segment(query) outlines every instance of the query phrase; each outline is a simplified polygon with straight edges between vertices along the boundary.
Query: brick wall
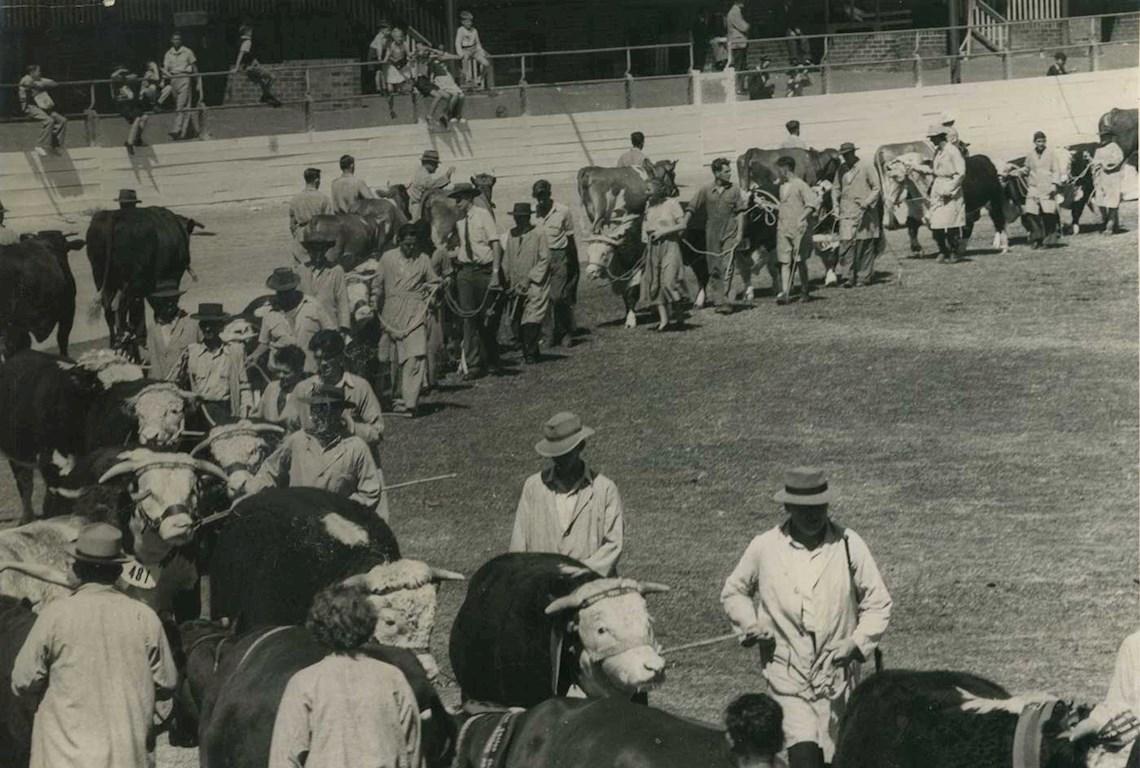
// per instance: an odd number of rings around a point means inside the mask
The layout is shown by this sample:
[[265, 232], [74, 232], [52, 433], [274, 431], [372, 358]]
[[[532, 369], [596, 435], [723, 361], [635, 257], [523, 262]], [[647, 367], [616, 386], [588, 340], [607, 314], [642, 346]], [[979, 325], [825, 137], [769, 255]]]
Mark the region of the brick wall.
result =
[[[303, 61], [286, 61], [279, 65], [269, 65], [264, 68], [273, 74], [275, 81], [272, 87], [274, 94], [284, 102], [304, 100], [307, 90], [318, 103], [315, 109], [322, 110], [339, 109], [353, 104], [353, 98], [361, 95], [361, 78], [359, 66], [352, 66], [353, 59], [323, 59]], [[229, 77], [225, 104], [257, 103], [260, 97], [260, 88], [241, 73]], [[309, 82], [307, 87], [304, 69], [289, 69], [296, 66], [309, 67]], [[347, 64], [341, 67], [330, 67], [329, 64]]]
[[925, 68], [945, 67], [946, 38], [944, 33], [932, 31], [896, 31], [849, 35], [839, 35], [831, 38], [828, 49], [827, 62], [837, 65], [843, 65], [870, 62], [880, 59], [902, 60], [891, 63], [867, 64], [860, 69], [895, 71], [910, 70], [912, 58], [916, 50], [921, 57]]

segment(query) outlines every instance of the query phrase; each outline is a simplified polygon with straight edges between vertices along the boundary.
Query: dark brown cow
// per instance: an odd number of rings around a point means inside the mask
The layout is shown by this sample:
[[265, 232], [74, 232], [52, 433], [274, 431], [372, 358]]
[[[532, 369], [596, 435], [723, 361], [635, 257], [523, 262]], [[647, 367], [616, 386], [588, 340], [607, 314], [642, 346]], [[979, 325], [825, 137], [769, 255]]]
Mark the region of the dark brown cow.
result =
[[345, 272], [350, 272], [371, 256], [378, 256], [393, 243], [397, 230], [409, 220], [392, 199], [380, 198], [356, 201], [350, 213], [317, 215], [311, 220], [307, 229], [307, 238], [328, 240], [334, 242], [326, 256], [329, 260], [342, 266]]
[[607, 167], [587, 166], [578, 171], [577, 186], [582, 204], [595, 235], [601, 234], [615, 212], [640, 215], [644, 212], [647, 199], [649, 177], [663, 182], [666, 196], [675, 197], [679, 192], [676, 182], [676, 160], [659, 160], [645, 167], [647, 178], [632, 167]]
[[1114, 108], [1100, 117], [1098, 124], [1098, 132], [1107, 129], [1112, 130], [1116, 142], [1121, 148], [1126, 159], [1135, 167], [1137, 166], [1137, 155], [1138, 143], [1137, 134], [1138, 112], [1137, 108], [1125, 109]]
[[[456, 201], [448, 196], [445, 191], [438, 191], [426, 197], [423, 201], [420, 222], [423, 229], [421, 233], [421, 248], [432, 249], [445, 245], [454, 231], [459, 215]], [[474, 204], [483, 206], [494, 214], [493, 190], [498, 178], [489, 173], [480, 173], [470, 177], [470, 183], [480, 190], [480, 194], [475, 200]]]
[[69, 252], [84, 247], [84, 241], [71, 239], [58, 231], [44, 231], [32, 236], [25, 236], [17, 243], [0, 246], [0, 360], [30, 346], [32, 337], [42, 343], [55, 328], [60, 354], [66, 355], [76, 307], [76, 285], [68, 260]]

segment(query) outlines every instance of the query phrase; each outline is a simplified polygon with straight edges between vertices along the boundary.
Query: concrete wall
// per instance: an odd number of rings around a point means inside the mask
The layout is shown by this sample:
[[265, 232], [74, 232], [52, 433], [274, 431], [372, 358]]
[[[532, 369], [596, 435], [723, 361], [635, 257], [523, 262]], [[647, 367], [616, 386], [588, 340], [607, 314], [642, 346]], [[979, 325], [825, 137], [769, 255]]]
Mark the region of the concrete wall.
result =
[[644, 131], [650, 157], [677, 159], [686, 198], [709, 177], [707, 165], [717, 156], [735, 157], [751, 146], [777, 146], [784, 133], [783, 124], [792, 117], [802, 121], [804, 138], [820, 148], [854, 140], [868, 154], [881, 144], [919, 138], [933, 119], [948, 109], [956, 113], [961, 134], [974, 152], [988, 154], [997, 162], [1025, 153], [1035, 129], [1045, 130], [1055, 145], [1093, 139], [1098, 116], [1110, 108], [1133, 106], [1138, 98], [1136, 69], [1075, 74], [1065, 78], [1040, 78], [763, 101], [632, 110], [538, 115], [472, 122], [458, 130], [437, 133], [417, 124], [159, 145], [130, 157], [121, 149], [74, 149], [63, 155], [41, 159], [30, 153], [0, 153], [0, 196], [18, 227], [20, 218], [83, 214], [95, 208], [110, 206], [118, 188], [136, 188], [146, 204], [193, 206], [251, 200], [281, 200], [297, 193], [305, 166], [320, 166], [330, 181], [341, 153], [358, 157], [358, 173], [374, 185], [408, 181], [424, 148], [435, 147], [446, 165], [457, 165], [457, 179], [485, 170], [500, 178], [495, 199], [504, 204], [527, 198], [531, 182], [540, 177], [549, 178], [563, 199], [572, 198], [575, 176], [582, 165], [611, 165], [625, 147], [631, 130]]

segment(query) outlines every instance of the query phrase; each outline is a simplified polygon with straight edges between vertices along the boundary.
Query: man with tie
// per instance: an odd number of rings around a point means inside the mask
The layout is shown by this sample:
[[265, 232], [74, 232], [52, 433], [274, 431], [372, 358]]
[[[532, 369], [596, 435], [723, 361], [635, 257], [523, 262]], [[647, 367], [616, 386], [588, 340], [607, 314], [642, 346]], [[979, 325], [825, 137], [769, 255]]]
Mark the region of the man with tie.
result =
[[463, 319], [463, 351], [468, 370], [465, 379], [475, 379], [486, 375], [487, 368], [497, 369], [499, 365], [497, 334], [500, 317], [494, 297], [487, 294], [500, 289], [501, 281], [500, 275], [503, 250], [499, 233], [492, 214], [485, 208], [472, 204], [480, 192], [474, 185], [467, 183], [456, 184], [449, 196], [456, 200], [460, 217], [456, 224], [459, 244], [452, 257], [456, 264], [456, 288], [460, 310], [466, 315]]

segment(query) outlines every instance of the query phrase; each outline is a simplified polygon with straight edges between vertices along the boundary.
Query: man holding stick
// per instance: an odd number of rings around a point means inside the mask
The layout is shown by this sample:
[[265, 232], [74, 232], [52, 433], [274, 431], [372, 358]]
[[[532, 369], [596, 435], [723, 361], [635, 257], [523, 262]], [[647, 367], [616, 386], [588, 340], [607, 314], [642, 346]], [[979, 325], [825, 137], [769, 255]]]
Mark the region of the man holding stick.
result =
[[808, 273], [806, 262], [811, 253], [811, 233], [814, 229], [815, 213], [819, 205], [815, 194], [804, 180], [795, 175], [795, 160], [788, 156], [780, 156], [776, 163], [780, 181], [777, 233], [777, 257], [780, 267], [780, 291], [777, 297], [777, 304], [785, 305], [790, 301], [792, 285], [797, 272], [800, 279], [802, 301], [810, 300]]

